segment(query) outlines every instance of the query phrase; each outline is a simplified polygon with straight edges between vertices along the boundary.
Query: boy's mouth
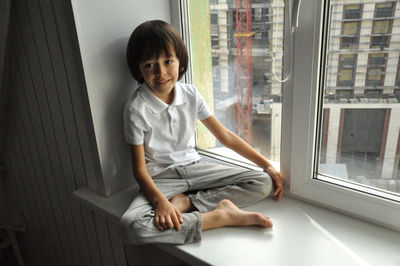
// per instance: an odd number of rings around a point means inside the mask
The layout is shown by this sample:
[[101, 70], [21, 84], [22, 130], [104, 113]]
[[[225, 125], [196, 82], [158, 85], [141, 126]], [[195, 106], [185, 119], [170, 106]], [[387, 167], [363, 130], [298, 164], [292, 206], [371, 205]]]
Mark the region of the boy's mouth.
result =
[[159, 81], [161, 80], [155, 82], [162, 85], [169, 83], [167, 82], [171, 81], [169, 79], [167, 80], [163, 80]]

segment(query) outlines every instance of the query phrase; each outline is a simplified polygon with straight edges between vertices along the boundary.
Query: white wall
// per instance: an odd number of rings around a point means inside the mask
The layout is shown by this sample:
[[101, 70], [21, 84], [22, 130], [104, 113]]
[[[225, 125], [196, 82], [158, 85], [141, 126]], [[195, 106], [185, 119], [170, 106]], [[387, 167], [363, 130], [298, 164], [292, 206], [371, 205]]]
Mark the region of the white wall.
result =
[[108, 195], [116, 193], [133, 182], [129, 149], [124, 139], [123, 134], [122, 109], [126, 101], [138, 84], [131, 76], [126, 63], [125, 54], [127, 42], [133, 29], [146, 20], [159, 19], [170, 22], [170, 12], [169, 1], [163, 0], [118, 0], [114, 1], [106, 0], [72, 0], [73, 9], [88, 92], [100, 161], [103, 176], [97, 178], [102, 179], [97, 181], [105, 187], [93, 188]]

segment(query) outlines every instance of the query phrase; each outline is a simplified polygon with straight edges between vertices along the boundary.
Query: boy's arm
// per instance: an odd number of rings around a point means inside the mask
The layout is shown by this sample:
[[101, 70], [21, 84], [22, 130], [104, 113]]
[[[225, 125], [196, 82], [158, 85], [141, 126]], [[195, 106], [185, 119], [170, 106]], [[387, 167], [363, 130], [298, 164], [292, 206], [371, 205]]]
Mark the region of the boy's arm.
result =
[[143, 145], [131, 145], [132, 161], [133, 167], [133, 171], [135, 178], [141, 189], [152, 204], [156, 211], [155, 219], [154, 221], [156, 226], [161, 230], [167, 228], [171, 228], [175, 227], [179, 232], [181, 228], [180, 224], [183, 220], [182, 215], [178, 209], [165, 197], [157, 187], [149, 173], [145, 164], [145, 160], [144, 149]]
[[249, 160], [255, 163], [271, 176], [273, 180], [274, 184], [274, 196], [276, 200], [280, 200], [283, 194], [284, 189], [283, 184], [283, 179], [280, 175], [270, 163], [267, 159], [251, 147], [248, 143], [243, 140], [238, 136], [229, 130], [218, 121], [213, 115], [201, 121], [220, 142], [225, 146], [235, 151]]

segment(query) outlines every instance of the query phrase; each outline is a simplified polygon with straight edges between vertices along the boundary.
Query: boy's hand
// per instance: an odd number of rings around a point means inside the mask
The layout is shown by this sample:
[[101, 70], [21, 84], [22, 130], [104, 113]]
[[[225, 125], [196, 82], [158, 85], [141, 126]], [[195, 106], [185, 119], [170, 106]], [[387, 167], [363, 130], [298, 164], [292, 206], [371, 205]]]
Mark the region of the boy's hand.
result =
[[274, 191], [274, 197], [276, 201], [279, 201], [283, 195], [284, 190], [284, 186], [283, 177], [271, 166], [268, 167], [263, 170], [271, 177], [273, 181]]
[[175, 227], [177, 231], [178, 231], [182, 230], [180, 224], [183, 223], [183, 220], [181, 212], [171, 203], [167, 200], [162, 200], [162, 201], [158, 203], [155, 207], [156, 211], [154, 222], [156, 226], [159, 230], [163, 230], [168, 228], [172, 228], [171, 229]]

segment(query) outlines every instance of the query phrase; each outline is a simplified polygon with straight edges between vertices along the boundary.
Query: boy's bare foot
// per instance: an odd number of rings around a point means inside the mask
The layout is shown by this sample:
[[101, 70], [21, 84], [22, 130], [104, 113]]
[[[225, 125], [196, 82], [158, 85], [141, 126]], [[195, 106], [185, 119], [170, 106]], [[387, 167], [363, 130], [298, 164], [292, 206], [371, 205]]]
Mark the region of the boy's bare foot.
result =
[[181, 213], [185, 213], [190, 212], [195, 210], [195, 208], [190, 199], [187, 195], [180, 193], [182, 194], [178, 194], [171, 198], [170, 201]]
[[264, 228], [269, 228], [273, 226], [271, 220], [260, 213], [256, 212], [249, 212], [239, 209], [232, 201], [225, 199], [220, 201], [216, 209], [212, 211], [207, 213], [203, 213], [203, 230], [207, 230], [220, 227], [227, 226], [241, 226], [256, 225], [260, 226]]

